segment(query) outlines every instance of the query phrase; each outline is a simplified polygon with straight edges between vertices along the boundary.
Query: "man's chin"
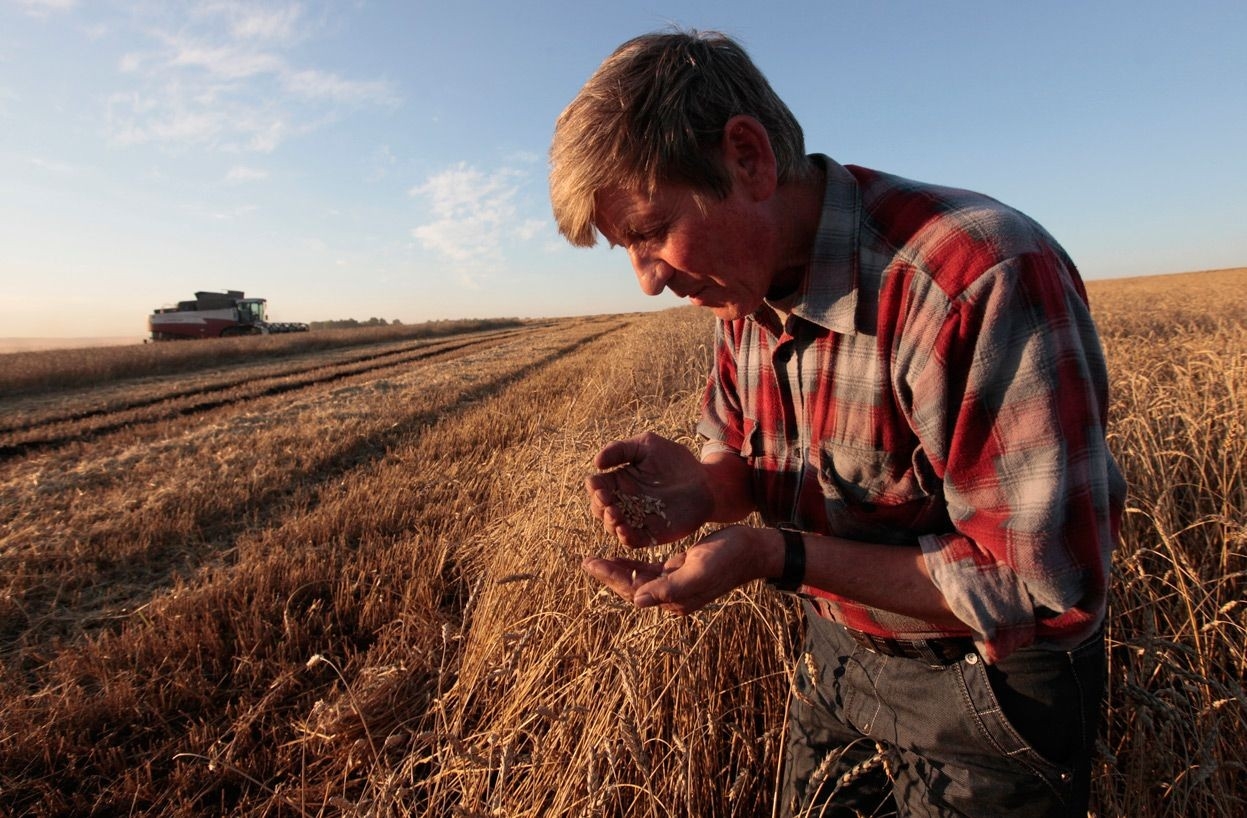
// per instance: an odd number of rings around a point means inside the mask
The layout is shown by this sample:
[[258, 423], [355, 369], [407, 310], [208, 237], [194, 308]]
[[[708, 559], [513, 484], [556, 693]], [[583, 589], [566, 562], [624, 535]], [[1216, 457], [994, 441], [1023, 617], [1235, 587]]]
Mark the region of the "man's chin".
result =
[[752, 308], [736, 303], [730, 303], [721, 305], [700, 305], [709, 310], [719, 319], [725, 321], [734, 321], [749, 316], [756, 310], [756, 306]]
[[705, 290], [685, 296], [685, 300], [691, 305], [711, 311], [719, 320], [730, 321], [740, 319], [752, 314], [761, 304], [761, 299], [752, 304], [736, 300], [721, 301], [714, 296], [723, 294], [708, 290]]

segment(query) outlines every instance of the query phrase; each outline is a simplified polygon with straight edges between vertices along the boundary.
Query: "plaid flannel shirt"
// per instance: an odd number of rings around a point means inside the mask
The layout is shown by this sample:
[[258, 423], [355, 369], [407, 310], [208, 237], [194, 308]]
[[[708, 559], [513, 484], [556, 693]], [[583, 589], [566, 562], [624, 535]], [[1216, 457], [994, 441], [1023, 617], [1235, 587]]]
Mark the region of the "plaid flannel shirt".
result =
[[764, 521], [859, 540], [921, 549], [933, 580], [966, 628], [958, 633], [809, 587], [802, 588], [823, 615], [870, 634], [903, 638], [971, 635], [990, 662], [1030, 643], [1070, 648], [1100, 628], [1105, 612], [1110, 555], [1116, 541], [1126, 487], [1105, 443], [1108, 375], [1078, 270], [1053, 239], [1035, 221], [981, 194], [919, 183], [816, 156], [828, 175], [821, 221], [804, 283], [779, 314], [765, 304], [749, 318], [717, 324], [715, 364], [706, 390], [699, 432], [708, 439], [702, 452], [735, 451], [751, 465], [753, 499]]

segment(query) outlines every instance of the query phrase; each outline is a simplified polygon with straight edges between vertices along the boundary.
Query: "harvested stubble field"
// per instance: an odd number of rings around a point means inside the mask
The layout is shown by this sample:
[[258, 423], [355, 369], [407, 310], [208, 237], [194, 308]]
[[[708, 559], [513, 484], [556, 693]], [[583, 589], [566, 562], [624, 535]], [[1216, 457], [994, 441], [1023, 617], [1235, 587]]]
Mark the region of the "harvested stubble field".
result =
[[[745, 588], [686, 620], [627, 609], [579, 573], [581, 556], [613, 549], [590, 518], [581, 491], [593, 454], [605, 440], [651, 428], [695, 446], [691, 431], [709, 352], [711, 323], [693, 310], [472, 330], [418, 341], [379, 340], [369, 349], [240, 353], [229, 366], [109, 367], [82, 351], [78, 377], [71, 356], [37, 366], [17, 355], [0, 359], [0, 814], [178, 816], [718, 816], [769, 815], [797, 623], [792, 603], [759, 587]], [[1112, 443], [1132, 488], [1110, 617], [1111, 679], [1094, 785], [1099, 816], [1237, 816], [1247, 812], [1247, 610], [1243, 602], [1247, 563], [1247, 269], [1091, 284], [1113, 374]], [[4, 377], [26, 372], [20, 391]]]

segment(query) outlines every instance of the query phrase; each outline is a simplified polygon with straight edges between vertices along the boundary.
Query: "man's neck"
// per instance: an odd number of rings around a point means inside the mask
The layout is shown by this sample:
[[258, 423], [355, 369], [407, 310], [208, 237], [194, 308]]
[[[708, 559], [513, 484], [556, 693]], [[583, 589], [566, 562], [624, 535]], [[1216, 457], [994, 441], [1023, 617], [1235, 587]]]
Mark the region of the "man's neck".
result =
[[772, 280], [771, 286], [768, 290], [765, 297], [767, 301], [773, 304], [785, 301], [789, 299], [798, 292], [805, 276], [806, 267], [802, 266], [798, 268], [788, 268], [779, 272]]
[[766, 296], [769, 301], [781, 300], [797, 291], [804, 279], [822, 215], [822, 207], [826, 184], [826, 174], [822, 167], [815, 163], [812, 173], [802, 179], [784, 184], [778, 191], [779, 223], [783, 232], [781, 247], [784, 253], [779, 270], [774, 275]]

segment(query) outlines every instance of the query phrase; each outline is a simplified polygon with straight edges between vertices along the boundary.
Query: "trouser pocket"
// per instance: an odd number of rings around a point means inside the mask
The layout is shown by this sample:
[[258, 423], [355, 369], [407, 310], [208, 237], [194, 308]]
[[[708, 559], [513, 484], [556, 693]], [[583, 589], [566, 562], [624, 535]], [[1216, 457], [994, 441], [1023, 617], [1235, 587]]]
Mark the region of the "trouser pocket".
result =
[[1092, 748], [1098, 724], [1106, 670], [1102, 635], [1098, 636], [1069, 653], [1025, 648], [994, 665], [984, 665], [990, 686], [1007, 720], [1024, 740], [1043, 757], [1059, 764], [1074, 763]]
[[1059, 801], [1074, 811], [1085, 808], [1089, 792], [1090, 761], [1099, 718], [1105, 675], [1103, 637], [1099, 635], [1070, 652], [1025, 648], [994, 665], [961, 663], [959, 669], [968, 703], [983, 738], [1003, 757], [1043, 780]]

